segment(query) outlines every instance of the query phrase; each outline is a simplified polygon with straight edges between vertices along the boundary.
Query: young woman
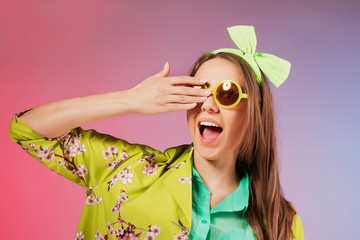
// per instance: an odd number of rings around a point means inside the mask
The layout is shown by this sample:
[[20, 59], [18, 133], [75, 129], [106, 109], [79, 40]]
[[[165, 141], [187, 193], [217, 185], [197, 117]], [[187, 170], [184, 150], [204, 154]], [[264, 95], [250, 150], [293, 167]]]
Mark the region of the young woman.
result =
[[[194, 65], [189, 76], [168, 77], [170, 69], [167, 63], [161, 72], [146, 79], [133, 89], [105, 94], [65, 100], [45, 104], [17, 115], [10, 125], [10, 136], [24, 149], [54, 171], [87, 188], [83, 213], [74, 239], [274, 239], [303, 239], [302, 225], [291, 205], [282, 195], [277, 166], [272, 99], [269, 87], [263, 72], [277, 86], [285, 80], [289, 72], [290, 63], [269, 54], [255, 53], [256, 41], [254, 29], [250, 26], [236, 26], [228, 29], [231, 37], [240, 49], [221, 49], [201, 56]], [[153, 114], [187, 109], [187, 120], [193, 144], [174, 147], [161, 152], [145, 145], [133, 144], [93, 130], [83, 130], [79, 126], [125, 113]]]

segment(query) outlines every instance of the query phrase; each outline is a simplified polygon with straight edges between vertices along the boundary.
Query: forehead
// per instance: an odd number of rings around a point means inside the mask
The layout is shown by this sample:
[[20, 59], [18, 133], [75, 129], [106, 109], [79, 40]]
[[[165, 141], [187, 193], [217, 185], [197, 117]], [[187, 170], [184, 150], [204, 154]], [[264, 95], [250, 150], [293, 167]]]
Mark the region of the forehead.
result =
[[202, 64], [194, 76], [201, 79], [207, 80], [208, 84], [215, 85], [219, 82], [226, 80], [233, 80], [237, 82], [241, 85], [245, 84], [244, 83], [244, 75], [240, 65], [234, 63], [226, 59], [220, 58], [214, 58], [207, 61]]

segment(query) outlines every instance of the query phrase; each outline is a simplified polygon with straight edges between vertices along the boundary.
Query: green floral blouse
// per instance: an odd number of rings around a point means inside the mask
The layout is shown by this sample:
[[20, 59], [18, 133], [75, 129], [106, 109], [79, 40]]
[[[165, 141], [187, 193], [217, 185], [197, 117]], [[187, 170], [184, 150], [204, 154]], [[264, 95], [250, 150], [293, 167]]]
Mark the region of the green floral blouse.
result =
[[[192, 197], [192, 166], [191, 162], [192, 150], [192, 145], [184, 145], [168, 149], [163, 152], [156, 150], [144, 145], [132, 144], [108, 135], [99, 133], [94, 130], [84, 130], [80, 127], [72, 130], [60, 137], [48, 139], [36, 133], [16, 116], [10, 123], [10, 137], [27, 152], [54, 171], [72, 181], [86, 188], [86, 196], [83, 210], [74, 240], [91, 239], [99, 240], [112, 239], [138, 239], [151, 240], [188, 239], [191, 225]], [[294, 226], [299, 230], [301, 223], [299, 219], [295, 217]]]

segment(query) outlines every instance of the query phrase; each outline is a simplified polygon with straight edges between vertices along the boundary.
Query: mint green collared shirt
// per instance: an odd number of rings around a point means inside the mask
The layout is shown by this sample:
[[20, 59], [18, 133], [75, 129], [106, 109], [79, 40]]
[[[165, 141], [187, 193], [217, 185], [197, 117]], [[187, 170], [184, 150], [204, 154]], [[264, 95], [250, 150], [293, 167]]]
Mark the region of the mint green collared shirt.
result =
[[256, 238], [249, 224], [245, 215], [248, 206], [249, 192], [249, 179], [247, 174], [244, 170], [245, 175], [241, 180], [238, 188], [218, 204], [212, 209], [210, 209], [210, 191], [204, 184], [201, 178], [193, 166], [192, 183], [192, 222], [189, 240], [204, 240], [217, 239], [221, 240], [232, 239], [242, 239], [251, 240]]

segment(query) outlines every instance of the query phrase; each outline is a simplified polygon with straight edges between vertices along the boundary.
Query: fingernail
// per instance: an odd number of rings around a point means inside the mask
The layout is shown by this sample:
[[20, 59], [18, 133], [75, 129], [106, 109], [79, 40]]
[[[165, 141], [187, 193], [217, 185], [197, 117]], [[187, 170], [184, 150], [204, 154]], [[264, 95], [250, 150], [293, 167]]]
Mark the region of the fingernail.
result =
[[200, 100], [205, 100], [209, 97], [200, 97]]
[[212, 92], [210, 90], [206, 90], [205, 93], [209, 96]]
[[206, 80], [200, 79], [199, 78], [199, 82], [203, 84], [207, 83], [206, 82]]
[[167, 67], [168, 63], [167, 61], [164, 66], [164, 69]]

